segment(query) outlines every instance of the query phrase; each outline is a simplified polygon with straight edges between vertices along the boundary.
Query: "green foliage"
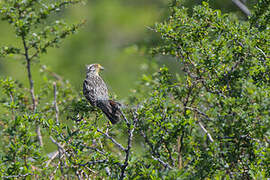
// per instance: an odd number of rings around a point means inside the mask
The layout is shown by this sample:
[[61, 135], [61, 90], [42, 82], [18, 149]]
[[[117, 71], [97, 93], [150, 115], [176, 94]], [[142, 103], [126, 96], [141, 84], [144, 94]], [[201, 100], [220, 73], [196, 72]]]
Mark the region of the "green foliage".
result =
[[[183, 114], [184, 120], [192, 119], [203, 122], [214, 137], [213, 143], [207, 145], [194, 139], [196, 133], [190, 131], [183, 137], [191, 140], [190, 144], [195, 143], [196, 145], [190, 153], [197, 156], [191, 158], [190, 162], [192, 165], [190, 170], [199, 177], [210, 177], [221, 176], [226, 177], [226, 173], [232, 178], [250, 178], [254, 172], [269, 175], [267, 163], [267, 159], [263, 158], [261, 153], [267, 151], [269, 145], [267, 140], [269, 137], [269, 87], [270, 78], [269, 63], [269, 21], [264, 21], [267, 16], [262, 16], [258, 14], [254, 15], [256, 22], [264, 22], [259, 26], [254, 26], [249, 22], [241, 22], [231, 15], [227, 14], [223, 15], [217, 10], [212, 10], [204, 1], [201, 6], [194, 7], [191, 17], [185, 8], [177, 8], [173, 7], [173, 13], [167, 21], [156, 25], [156, 31], [161, 34], [164, 44], [153, 51], [155, 53], [173, 56], [182, 64], [186, 79], [182, 86], [186, 86], [187, 92], [178, 98], [183, 104], [182, 111], [189, 110], [186, 116]], [[263, 14], [269, 13], [269, 8], [265, 8]], [[254, 153], [257, 149], [262, 149], [258, 155]], [[263, 3], [259, 3], [258, 7], [262, 7]], [[190, 95], [187, 91], [191, 91]]]
[[10, 47], [6, 46], [1, 49], [1, 55], [16, 54], [20, 54], [25, 55], [23, 51], [30, 51], [27, 58], [32, 59], [38, 57], [40, 53], [45, 53], [49, 47], [55, 47], [61, 40], [65, 38], [69, 35], [75, 32], [82, 23], [75, 25], [70, 26], [66, 25], [63, 21], [57, 20], [48, 25], [46, 20], [47, 20], [51, 14], [59, 12], [60, 10], [69, 5], [81, 2], [77, 0], [65, 0], [57, 1], [54, 3], [47, 3], [46, 1], [34, 0], [29, 0], [25, 1], [19, 0], [16, 1], [8, 0], [0, 2], [0, 9], [1, 19], [7, 22], [14, 27], [15, 34], [23, 40], [24, 46], [24, 50], [19, 47]]
[[[1, 56], [13, 54], [22, 55], [25, 59], [30, 89], [8, 77], [1, 80], [1, 125], [0, 156], [0, 175], [4, 178], [36, 178], [41, 179], [56, 178], [100, 179], [104, 178], [113, 179], [262, 179], [270, 177], [269, 164], [270, 151], [269, 140], [270, 133], [269, 118], [270, 101], [269, 42], [270, 35], [268, 18], [269, 8], [262, 8], [268, 1], [260, 1], [252, 18], [247, 21], [239, 21], [233, 14], [223, 14], [219, 11], [211, 9], [207, 3], [194, 7], [191, 13], [177, 1], [171, 5], [171, 16], [164, 22], [156, 25], [154, 31], [161, 35], [161, 44], [153, 50], [153, 54], [172, 56], [182, 67], [183, 77], [175, 76], [165, 66], [152, 75], [144, 75], [138, 86], [122, 109], [123, 113], [122, 121], [112, 126], [100, 110], [89, 105], [82, 95], [74, 90], [70, 83], [43, 65], [40, 75], [43, 80], [38, 91], [34, 92], [34, 86], [31, 75], [31, 62], [50, 47], [58, 46], [60, 40], [77, 30], [80, 25], [68, 26], [61, 21], [49, 21], [49, 26], [45, 23], [50, 14], [69, 4], [77, 3], [77, 1], [57, 1], [54, 5], [30, 0], [28, 1], [3, 1], [0, 10], [3, 19], [8, 21], [14, 28], [16, 34], [22, 41], [22, 47], [6, 46], [1, 49]], [[45, 138], [43, 147], [40, 142], [38, 129], [34, 132], [34, 127], [42, 127], [42, 134]], [[48, 149], [54, 143], [53, 152], [48, 154]]]
[[0, 155], [1, 159], [0, 162], [1, 176], [9, 175], [9, 176], [21, 174], [33, 174], [31, 173], [39, 174], [36, 168], [42, 168], [42, 162], [46, 160], [44, 158], [41, 154], [41, 150], [37, 142], [36, 135], [32, 128], [35, 127], [36, 122], [40, 120], [40, 118], [37, 114], [33, 115], [28, 112], [26, 107], [28, 106], [27, 98], [28, 98], [21, 87], [19, 87], [19, 84], [10, 79], [1, 80], [1, 91], [6, 93], [2, 100], [4, 109], [2, 109], [1, 118], [1, 146], [4, 146], [6, 148], [1, 148]]

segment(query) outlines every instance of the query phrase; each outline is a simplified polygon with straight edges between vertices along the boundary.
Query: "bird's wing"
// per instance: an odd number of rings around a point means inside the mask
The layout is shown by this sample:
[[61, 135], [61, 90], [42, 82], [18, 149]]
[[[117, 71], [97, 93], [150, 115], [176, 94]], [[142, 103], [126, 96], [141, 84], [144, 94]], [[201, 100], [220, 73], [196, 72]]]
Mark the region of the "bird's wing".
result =
[[85, 79], [84, 83], [83, 84], [83, 92], [85, 96], [90, 102], [92, 105], [96, 106], [97, 99], [98, 100], [107, 100], [109, 99], [108, 94], [107, 86], [106, 85], [100, 76], [94, 75], [96, 76], [91, 76]]

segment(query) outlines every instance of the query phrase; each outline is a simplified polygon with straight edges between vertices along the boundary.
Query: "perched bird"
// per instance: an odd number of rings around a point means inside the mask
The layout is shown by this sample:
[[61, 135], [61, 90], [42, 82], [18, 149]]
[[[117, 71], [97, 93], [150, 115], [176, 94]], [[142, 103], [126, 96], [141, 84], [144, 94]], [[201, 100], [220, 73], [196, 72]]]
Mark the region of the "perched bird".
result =
[[86, 98], [90, 103], [92, 106], [100, 108], [102, 111], [107, 117], [111, 122], [113, 124], [115, 124], [120, 120], [121, 116], [121, 112], [120, 108], [121, 104], [112, 100], [109, 100], [108, 91], [107, 87], [105, 83], [101, 77], [99, 75], [100, 70], [101, 70], [105, 69], [99, 64], [93, 64], [89, 65], [86, 65], [86, 79], [84, 80], [83, 87], [83, 93]]

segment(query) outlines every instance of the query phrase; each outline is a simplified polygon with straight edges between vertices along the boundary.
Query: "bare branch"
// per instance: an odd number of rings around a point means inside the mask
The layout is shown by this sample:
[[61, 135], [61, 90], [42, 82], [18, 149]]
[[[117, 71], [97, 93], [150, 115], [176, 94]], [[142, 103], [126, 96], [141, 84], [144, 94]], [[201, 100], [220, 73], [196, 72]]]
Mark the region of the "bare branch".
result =
[[128, 138], [127, 147], [125, 151], [126, 154], [124, 163], [121, 168], [121, 172], [120, 179], [122, 180], [124, 178], [125, 174], [126, 167], [128, 166], [128, 161], [130, 153], [130, 150], [132, 145], [133, 133], [135, 129], [137, 122], [137, 117], [136, 119], [134, 113], [133, 116], [133, 127], [131, 130], [131, 125], [127, 119], [122, 111], [120, 109], [121, 114], [123, 117], [125, 121], [128, 128]]
[[81, 145], [87, 149], [89, 149], [99, 153], [103, 155], [107, 154], [106, 153], [102, 151], [97, 148], [84, 145]]
[[32, 173], [27, 173], [25, 174], [14, 175], [6, 176], [2, 176], [3, 179], [18, 178], [26, 177], [30, 175], [35, 175]]
[[250, 11], [245, 4], [244, 5], [241, 1], [237, 0], [232, 0], [232, 2], [236, 4], [238, 7], [238, 9], [239, 7], [241, 11], [247, 15], [245, 16], [251, 16], [251, 12]]
[[45, 166], [46, 167], [48, 167], [51, 162], [58, 156], [59, 152], [60, 151], [56, 151], [54, 152], [49, 154], [48, 157], [50, 158], [47, 162]]
[[265, 59], [267, 59], [267, 57], [264, 51], [258, 47], [256, 46], [254, 47], [258, 50], [264, 55]]
[[97, 129], [97, 131], [104, 135], [114, 143], [120, 150], [125, 151], [126, 151], [126, 149], [112, 137], [106, 133], [103, 132], [99, 129]]
[[53, 83], [54, 91], [54, 106], [55, 110], [56, 122], [58, 126], [59, 124], [59, 110], [57, 104], [57, 89], [56, 82]]
[[90, 161], [83, 164], [77, 164], [80, 166], [93, 165], [100, 163], [105, 163], [109, 161], [106, 159], [102, 160]]
[[26, 42], [25, 36], [22, 36], [22, 38], [24, 49], [24, 54], [26, 61], [27, 65], [27, 69], [28, 77], [30, 88], [30, 92], [32, 100], [32, 109], [34, 113], [36, 109], [36, 101], [34, 91], [34, 85], [31, 72], [31, 59], [29, 58], [28, 49]]
[[[211, 142], [214, 142], [214, 140], [211, 135], [206, 128], [205, 128], [200, 120], [198, 120], [198, 123], [202, 130], [206, 133], [208, 137]], [[190, 107], [186, 107], [186, 108], [196, 112], [201, 115], [202, 115], [208, 119], [209, 120], [211, 120], [206, 114], [195, 108]]]
[[167, 163], [166, 163], [159, 158], [155, 157], [152, 155], [152, 158], [160, 163], [166, 168], [172, 169], [172, 167]]
[[57, 145], [58, 149], [58, 155], [60, 163], [60, 169], [62, 174], [63, 172], [63, 163], [62, 158], [65, 153], [66, 155], [66, 152], [64, 148], [65, 144], [62, 145], [52, 138], [52, 136], [50, 136], [51, 141], [56, 145]]
[[50, 140], [60, 149], [64, 151], [64, 145], [62, 145], [55, 140], [54, 140], [52, 136], [50, 136]]
[[41, 68], [41, 70], [48, 73], [58, 81], [61, 81], [59, 82], [63, 83], [63, 78], [61, 76], [47, 68], [45, 65], [42, 65]]
[[211, 142], [215, 142], [214, 141], [211, 135], [203, 125], [201, 121], [198, 121], [198, 123], [202, 130], [206, 133], [208, 137]]
[[194, 111], [203, 116], [207, 119], [211, 121], [213, 120], [207, 115], [199, 110], [195, 108], [190, 107], [186, 107], [186, 109], [188, 109]]
[[120, 108], [120, 112], [125, 121], [127, 126], [129, 127], [130, 126], [130, 122], [129, 122], [124, 114]]
[[[30, 60], [29, 55], [28, 46], [27, 46], [25, 37], [23, 34], [22, 38], [24, 49], [24, 55], [26, 60], [27, 68], [28, 77], [30, 88], [30, 92], [32, 100], [32, 110], [34, 114], [36, 110], [36, 106], [37, 102], [35, 98], [34, 89], [34, 85], [31, 72], [31, 58]], [[36, 131], [38, 140], [41, 147], [43, 146], [43, 142], [41, 133], [40, 128], [40, 127], [37, 123]]]

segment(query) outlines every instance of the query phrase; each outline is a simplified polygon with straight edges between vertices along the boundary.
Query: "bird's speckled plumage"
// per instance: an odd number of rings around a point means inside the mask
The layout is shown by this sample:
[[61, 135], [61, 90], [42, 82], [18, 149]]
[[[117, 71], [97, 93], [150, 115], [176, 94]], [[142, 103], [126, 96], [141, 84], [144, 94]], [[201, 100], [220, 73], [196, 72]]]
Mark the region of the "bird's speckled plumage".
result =
[[86, 79], [84, 80], [83, 87], [83, 91], [84, 95], [88, 101], [89, 101], [92, 106], [99, 107], [107, 117], [112, 123], [113, 124], [117, 123], [120, 119], [121, 116], [120, 103], [114, 101], [109, 99], [107, 86], [103, 80], [99, 75], [99, 71], [103, 69], [102, 65], [96, 64], [86, 65]]

